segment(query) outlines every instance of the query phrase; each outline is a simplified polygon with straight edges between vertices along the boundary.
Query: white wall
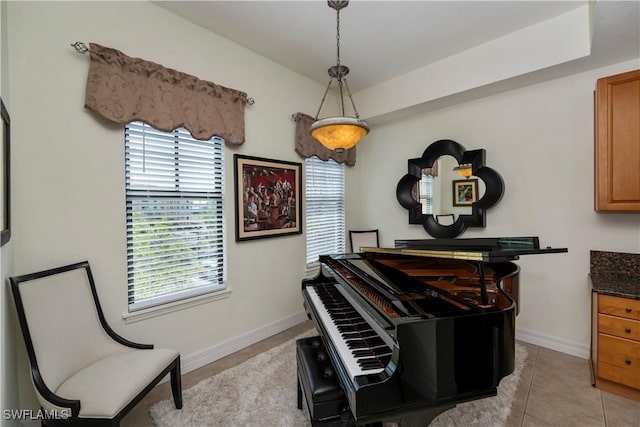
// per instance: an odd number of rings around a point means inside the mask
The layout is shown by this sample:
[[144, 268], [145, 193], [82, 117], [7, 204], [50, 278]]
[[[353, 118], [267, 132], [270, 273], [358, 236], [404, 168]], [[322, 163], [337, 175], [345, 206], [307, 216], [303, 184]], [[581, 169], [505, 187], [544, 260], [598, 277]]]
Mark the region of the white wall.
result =
[[[179, 349], [184, 359], [202, 356], [202, 351], [283, 321], [304, 319], [300, 288], [305, 266], [305, 237], [298, 235], [236, 243], [234, 228], [233, 154], [238, 153], [284, 160], [302, 162], [294, 150], [294, 124], [291, 113], [313, 111], [325, 87], [186, 21], [151, 3], [136, 2], [8, 2], [10, 94], [12, 99], [14, 211], [13, 232], [14, 274], [23, 274], [87, 259], [91, 263], [106, 318], [116, 331], [129, 339]], [[237, 149], [225, 148], [227, 189], [226, 197], [228, 286], [232, 291], [230, 297], [128, 325], [121, 318], [127, 307], [123, 132], [121, 127], [106, 125], [83, 108], [89, 56], [77, 54], [69, 44], [78, 40], [97, 43], [121, 50], [129, 56], [144, 58], [225, 86], [245, 91], [257, 101], [246, 109], [246, 143]], [[32, 399], [22, 341], [16, 343], [21, 365], [19, 385], [22, 405]]]
[[593, 208], [594, 180], [594, 151], [593, 92], [597, 78], [637, 68], [640, 62], [636, 60], [507, 92], [438, 110], [372, 126], [372, 131], [358, 146], [358, 164], [347, 173], [347, 228], [380, 228], [381, 245], [393, 246], [394, 239], [430, 238], [421, 225], [408, 225], [408, 213], [395, 200], [396, 184], [407, 171], [407, 159], [420, 156], [429, 144], [439, 139], [453, 139], [469, 150], [486, 148], [487, 165], [498, 171], [505, 181], [505, 193], [500, 203], [488, 211], [486, 229], [468, 229], [460, 238], [511, 236], [539, 236], [543, 246], [568, 247], [568, 254], [524, 256], [517, 262], [521, 267], [521, 310], [517, 320], [519, 337], [549, 347], [586, 357], [589, 343], [590, 314], [589, 253], [591, 249], [640, 253], [640, 213], [596, 213]]
[[[0, 373], [0, 410], [18, 407], [18, 395], [14, 392], [17, 381], [16, 367], [17, 361], [14, 349], [16, 336], [15, 325], [12, 309], [13, 304], [7, 278], [11, 275], [10, 264], [12, 256], [12, 243], [11, 241], [0, 248]], [[6, 107], [10, 110], [11, 106], [8, 89], [9, 85], [8, 61], [7, 12], [6, 2], [1, 2], [0, 7], [0, 94]], [[0, 417], [0, 423], [4, 426], [15, 425], [17, 420], [5, 420]]]

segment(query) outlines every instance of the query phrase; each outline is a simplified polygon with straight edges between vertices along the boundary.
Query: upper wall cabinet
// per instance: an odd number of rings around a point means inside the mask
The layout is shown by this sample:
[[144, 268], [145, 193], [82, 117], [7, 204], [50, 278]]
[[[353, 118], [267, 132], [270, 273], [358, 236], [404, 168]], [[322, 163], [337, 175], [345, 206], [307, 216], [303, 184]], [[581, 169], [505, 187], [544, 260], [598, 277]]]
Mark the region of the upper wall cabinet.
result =
[[596, 121], [595, 168], [595, 211], [640, 211], [640, 70], [633, 71], [602, 78], [597, 81], [595, 96]]

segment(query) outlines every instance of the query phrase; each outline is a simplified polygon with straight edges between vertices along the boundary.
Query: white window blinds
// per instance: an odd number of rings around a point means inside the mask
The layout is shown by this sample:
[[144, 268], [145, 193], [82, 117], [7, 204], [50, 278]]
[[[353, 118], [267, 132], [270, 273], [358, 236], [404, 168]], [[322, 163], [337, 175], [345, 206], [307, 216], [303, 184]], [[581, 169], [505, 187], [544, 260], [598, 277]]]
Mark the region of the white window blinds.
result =
[[125, 126], [126, 220], [128, 271], [128, 294], [129, 310], [132, 311], [189, 297], [224, 288], [224, 271], [223, 140], [216, 138], [206, 141], [194, 140], [186, 129], [178, 129], [172, 132], [161, 132], [141, 122], [133, 122]]
[[345, 176], [344, 165], [331, 160], [323, 161], [314, 156], [305, 159], [306, 228], [306, 265], [317, 263], [319, 255], [345, 252], [345, 193], [344, 186]]
[[429, 175], [422, 174], [421, 179], [419, 183], [419, 201], [422, 206], [422, 214], [433, 214], [433, 176]]

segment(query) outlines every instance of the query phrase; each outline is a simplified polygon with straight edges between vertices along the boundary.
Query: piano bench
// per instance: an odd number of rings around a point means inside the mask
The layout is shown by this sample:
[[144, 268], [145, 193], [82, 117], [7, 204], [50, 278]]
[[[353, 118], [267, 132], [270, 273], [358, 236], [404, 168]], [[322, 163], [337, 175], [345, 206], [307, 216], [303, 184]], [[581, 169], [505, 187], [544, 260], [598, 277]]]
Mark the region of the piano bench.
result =
[[344, 426], [353, 425], [351, 416], [345, 396], [328, 354], [320, 336], [298, 339], [296, 343], [298, 390], [298, 409], [302, 409], [302, 393], [303, 389], [313, 426]]

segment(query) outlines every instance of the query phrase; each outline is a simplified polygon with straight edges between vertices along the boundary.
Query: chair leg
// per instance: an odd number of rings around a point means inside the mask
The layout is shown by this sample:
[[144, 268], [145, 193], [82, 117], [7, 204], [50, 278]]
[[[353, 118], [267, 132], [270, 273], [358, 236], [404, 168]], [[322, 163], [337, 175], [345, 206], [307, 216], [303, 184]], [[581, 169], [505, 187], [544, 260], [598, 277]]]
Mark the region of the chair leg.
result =
[[297, 380], [297, 407], [300, 411], [302, 408], [302, 391], [299, 378]]
[[180, 357], [178, 356], [176, 363], [174, 367], [171, 371], [171, 385], [174, 402], [176, 409], [182, 409], [183, 404], [182, 399], [181, 373], [180, 364]]

